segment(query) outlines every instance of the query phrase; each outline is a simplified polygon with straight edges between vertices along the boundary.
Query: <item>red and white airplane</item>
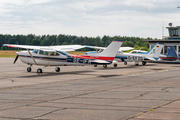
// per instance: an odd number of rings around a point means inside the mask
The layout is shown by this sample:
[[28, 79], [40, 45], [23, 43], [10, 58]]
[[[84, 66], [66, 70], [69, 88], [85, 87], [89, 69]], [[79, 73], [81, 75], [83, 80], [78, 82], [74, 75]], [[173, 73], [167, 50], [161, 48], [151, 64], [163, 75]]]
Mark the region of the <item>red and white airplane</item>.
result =
[[[107, 48], [103, 52], [89, 55], [71, 55], [65, 52], [66, 51], [73, 51], [84, 47], [86, 46], [76, 45], [56, 46], [37, 46], [21, 45], [3, 44], [3, 46], [17, 48], [23, 48], [27, 49], [27, 51], [22, 51], [15, 53], [18, 55], [17, 56], [14, 61], [14, 64], [18, 58], [19, 57], [22, 62], [27, 64], [30, 65], [27, 69], [28, 72], [31, 72], [31, 67], [32, 65], [49, 66], [56, 66], [56, 69], [55, 68], [56, 72], [59, 72], [61, 68], [57, 67], [58, 66], [69, 66], [88, 65], [103, 65], [104, 68], [108, 67], [107, 66], [107, 64], [111, 64], [113, 61], [119, 49], [123, 42], [122, 40], [115, 39], [115, 40], [111, 42]], [[42, 73], [42, 69], [40, 67], [37, 71], [37, 73]], [[31, 51], [28, 49], [33, 49], [35, 50]]]

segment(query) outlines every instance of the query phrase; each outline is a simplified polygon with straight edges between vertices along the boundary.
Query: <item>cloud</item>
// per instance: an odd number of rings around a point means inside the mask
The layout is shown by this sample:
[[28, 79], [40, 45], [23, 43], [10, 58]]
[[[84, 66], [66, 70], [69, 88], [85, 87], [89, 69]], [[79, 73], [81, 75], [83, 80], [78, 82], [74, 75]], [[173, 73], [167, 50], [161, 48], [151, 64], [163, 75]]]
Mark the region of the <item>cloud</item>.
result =
[[30, 1], [20, 0], [15, 1], [13, 0], [2, 0], [0, 3], [0, 23], [1, 27], [0, 32], [4, 34], [29, 34], [31, 33], [39, 35], [46, 34], [71, 34], [81, 36], [101, 36], [106, 35], [115, 36], [113, 35], [129, 36], [161, 38], [162, 33], [163, 19], [164, 20], [165, 27], [169, 22], [173, 22], [174, 25], [180, 25], [179, 20], [180, 8], [178, 11], [177, 6], [180, 2], [177, 0], [97, 0], [67, 0], [28, 0]]

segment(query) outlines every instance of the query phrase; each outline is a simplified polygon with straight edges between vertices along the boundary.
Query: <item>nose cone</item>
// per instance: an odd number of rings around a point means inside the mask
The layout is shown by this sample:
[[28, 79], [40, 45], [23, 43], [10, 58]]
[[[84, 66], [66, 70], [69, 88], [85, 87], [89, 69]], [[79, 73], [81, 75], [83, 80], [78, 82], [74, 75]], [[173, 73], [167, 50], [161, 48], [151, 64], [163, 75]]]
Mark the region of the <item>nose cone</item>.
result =
[[16, 53], [18, 56], [20, 52], [16, 52]]

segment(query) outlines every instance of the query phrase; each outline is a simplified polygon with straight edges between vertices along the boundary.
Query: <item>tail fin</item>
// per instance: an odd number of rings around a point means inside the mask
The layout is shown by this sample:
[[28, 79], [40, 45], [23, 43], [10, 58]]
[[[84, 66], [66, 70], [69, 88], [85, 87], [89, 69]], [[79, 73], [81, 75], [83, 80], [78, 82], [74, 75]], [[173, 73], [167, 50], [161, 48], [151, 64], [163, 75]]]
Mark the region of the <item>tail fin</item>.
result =
[[155, 59], [159, 59], [159, 56], [161, 52], [164, 45], [160, 43], [156, 43], [156, 45], [154, 45], [152, 49], [148, 52], [149, 57], [153, 57]]
[[124, 41], [116, 39], [114, 40], [109, 44], [107, 48], [100, 53], [96, 54], [99, 56], [110, 57], [115, 57], [119, 49], [123, 42]]
[[178, 58], [177, 54], [173, 46], [172, 45], [168, 45], [168, 52], [167, 57], [173, 57]]

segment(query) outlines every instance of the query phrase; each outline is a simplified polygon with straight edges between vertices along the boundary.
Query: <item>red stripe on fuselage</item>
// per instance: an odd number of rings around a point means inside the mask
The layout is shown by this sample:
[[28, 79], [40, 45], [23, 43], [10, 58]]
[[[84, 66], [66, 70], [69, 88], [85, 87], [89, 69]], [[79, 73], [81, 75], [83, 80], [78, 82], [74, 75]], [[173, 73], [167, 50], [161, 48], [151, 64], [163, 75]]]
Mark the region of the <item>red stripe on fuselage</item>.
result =
[[80, 55], [82, 56], [78, 55], [71, 55], [71, 57], [76, 58], [90, 59], [94, 59], [101, 60], [113, 61], [115, 57], [108, 57], [94, 56], [86, 56]]
[[178, 60], [178, 58], [170, 57], [160, 57], [160, 59], [165, 59], [174, 60]]

